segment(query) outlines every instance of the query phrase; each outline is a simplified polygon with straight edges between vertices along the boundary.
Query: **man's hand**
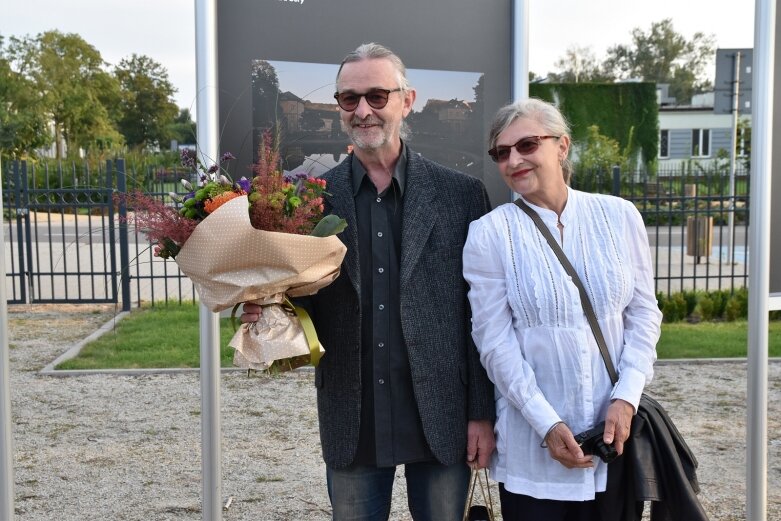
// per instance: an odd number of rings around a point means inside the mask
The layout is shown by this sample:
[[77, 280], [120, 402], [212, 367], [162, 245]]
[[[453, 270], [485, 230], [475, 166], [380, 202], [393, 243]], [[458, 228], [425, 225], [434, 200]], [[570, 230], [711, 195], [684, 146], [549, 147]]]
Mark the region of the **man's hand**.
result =
[[573, 434], [569, 428], [564, 422], [560, 422], [553, 427], [544, 440], [552, 458], [559, 462], [567, 468], [586, 468], [593, 467], [592, 455], [584, 455], [582, 450], [575, 440]]
[[243, 311], [240, 317], [242, 323], [253, 323], [258, 321], [262, 313], [262, 309], [260, 305], [249, 303], [243, 303]]
[[632, 418], [634, 414], [634, 407], [629, 403], [620, 399], [616, 399], [609, 406], [605, 420], [605, 426], [603, 439], [606, 444], [613, 444], [619, 456], [624, 452], [624, 444], [629, 437], [630, 433]]
[[495, 440], [492, 422], [487, 420], [468, 421], [467, 464], [474, 469], [479, 469], [487, 467], [489, 463], [491, 455], [495, 448]]

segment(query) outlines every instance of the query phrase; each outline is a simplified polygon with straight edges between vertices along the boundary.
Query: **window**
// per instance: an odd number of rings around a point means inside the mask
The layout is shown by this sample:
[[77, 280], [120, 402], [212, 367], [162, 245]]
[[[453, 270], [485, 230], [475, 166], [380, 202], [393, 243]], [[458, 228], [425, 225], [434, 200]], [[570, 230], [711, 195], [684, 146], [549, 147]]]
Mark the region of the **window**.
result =
[[745, 157], [748, 155], [748, 151], [750, 143], [750, 134], [746, 126], [740, 126], [737, 130], [737, 135], [736, 152], [737, 157]]
[[665, 129], [660, 130], [659, 145], [659, 158], [669, 158], [669, 130]]
[[710, 156], [710, 129], [692, 129], [692, 140], [691, 155], [694, 157], [706, 157]]

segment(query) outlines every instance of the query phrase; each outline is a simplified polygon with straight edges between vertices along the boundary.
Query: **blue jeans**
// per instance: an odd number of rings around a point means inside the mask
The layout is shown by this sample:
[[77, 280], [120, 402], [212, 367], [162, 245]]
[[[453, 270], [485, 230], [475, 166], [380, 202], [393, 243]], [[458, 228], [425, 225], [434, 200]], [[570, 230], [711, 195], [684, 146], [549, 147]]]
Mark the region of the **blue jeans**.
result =
[[[409, 509], [414, 521], [461, 521], [463, 514], [470, 475], [470, 468], [464, 463], [447, 466], [434, 462], [405, 464], [405, 474]], [[329, 497], [332, 505], [334, 521], [387, 521], [390, 513], [393, 483], [396, 471], [395, 467], [382, 468], [354, 465], [344, 469], [327, 468], [327, 481]]]

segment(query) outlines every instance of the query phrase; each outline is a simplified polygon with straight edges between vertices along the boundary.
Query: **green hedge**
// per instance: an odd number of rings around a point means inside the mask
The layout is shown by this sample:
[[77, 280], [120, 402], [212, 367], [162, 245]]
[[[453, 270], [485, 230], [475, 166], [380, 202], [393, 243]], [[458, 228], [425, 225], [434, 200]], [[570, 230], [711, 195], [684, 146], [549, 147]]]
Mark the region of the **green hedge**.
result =
[[572, 128], [572, 136], [575, 143], [585, 141], [589, 126], [597, 125], [601, 134], [617, 140], [623, 150], [629, 146], [632, 152], [642, 151], [643, 162], [654, 162], [658, 154], [658, 109], [655, 83], [638, 82], [632, 83], [599, 84], [595, 83], [534, 83], [529, 86], [530, 95], [556, 104], [568, 120]]
[[[691, 322], [712, 321], [730, 321], [748, 319], [748, 291], [745, 287], [734, 291], [722, 290], [707, 292], [700, 290], [693, 290], [674, 293], [669, 296], [658, 291], [657, 296], [658, 305], [664, 316], [664, 322], [672, 322], [687, 321]], [[781, 311], [770, 311], [770, 319], [781, 319]]]

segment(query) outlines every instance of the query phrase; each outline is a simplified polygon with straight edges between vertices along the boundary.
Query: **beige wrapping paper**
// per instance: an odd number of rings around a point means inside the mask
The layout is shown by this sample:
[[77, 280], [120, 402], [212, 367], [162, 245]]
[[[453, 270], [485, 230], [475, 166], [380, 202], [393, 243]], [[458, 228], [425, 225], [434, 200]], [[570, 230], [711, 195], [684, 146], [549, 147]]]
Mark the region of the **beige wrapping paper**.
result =
[[[316, 237], [259, 230], [252, 227], [249, 219], [247, 195], [230, 200], [200, 222], [175, 259], [182, 272], [193, 281], [202, 303], [214, 313], [231, 308], [238, 303], [276, 298], [284, 294], [292, 297], [310, 295], [331, 283], [338, 276], [346, 248], [336, 236]], [[246, 368], [308, 354], [308, 346], [301, 352], [300, 338], [304, 336], [297, 318], [288, 314], [279, 306], [275, 306], [285, 317], [275, 313], [270, 326], [268, 321], [241, 328], [229, 345], [238, 350], [234, 362]], [[266, 350], [264, 338], [271, 339]], [[290, 339], [288, 347], [283, 346]]]
[[[234, 354], [234, 365], [241, 368], [257, 370], [268, 370], [275, 361], [284, 360], [286, 362], [277, 364], [277, 368], [282, 371], [306, 365], [310, 360], [310, 348], [298, 318], [288, 309], [280, 304], [264, 305], [262, 315], [256, 323], [243, 323], [228, 345], [236, 350]], [[320, 344], [318, 348], [321, 355], [325, 352]]]

